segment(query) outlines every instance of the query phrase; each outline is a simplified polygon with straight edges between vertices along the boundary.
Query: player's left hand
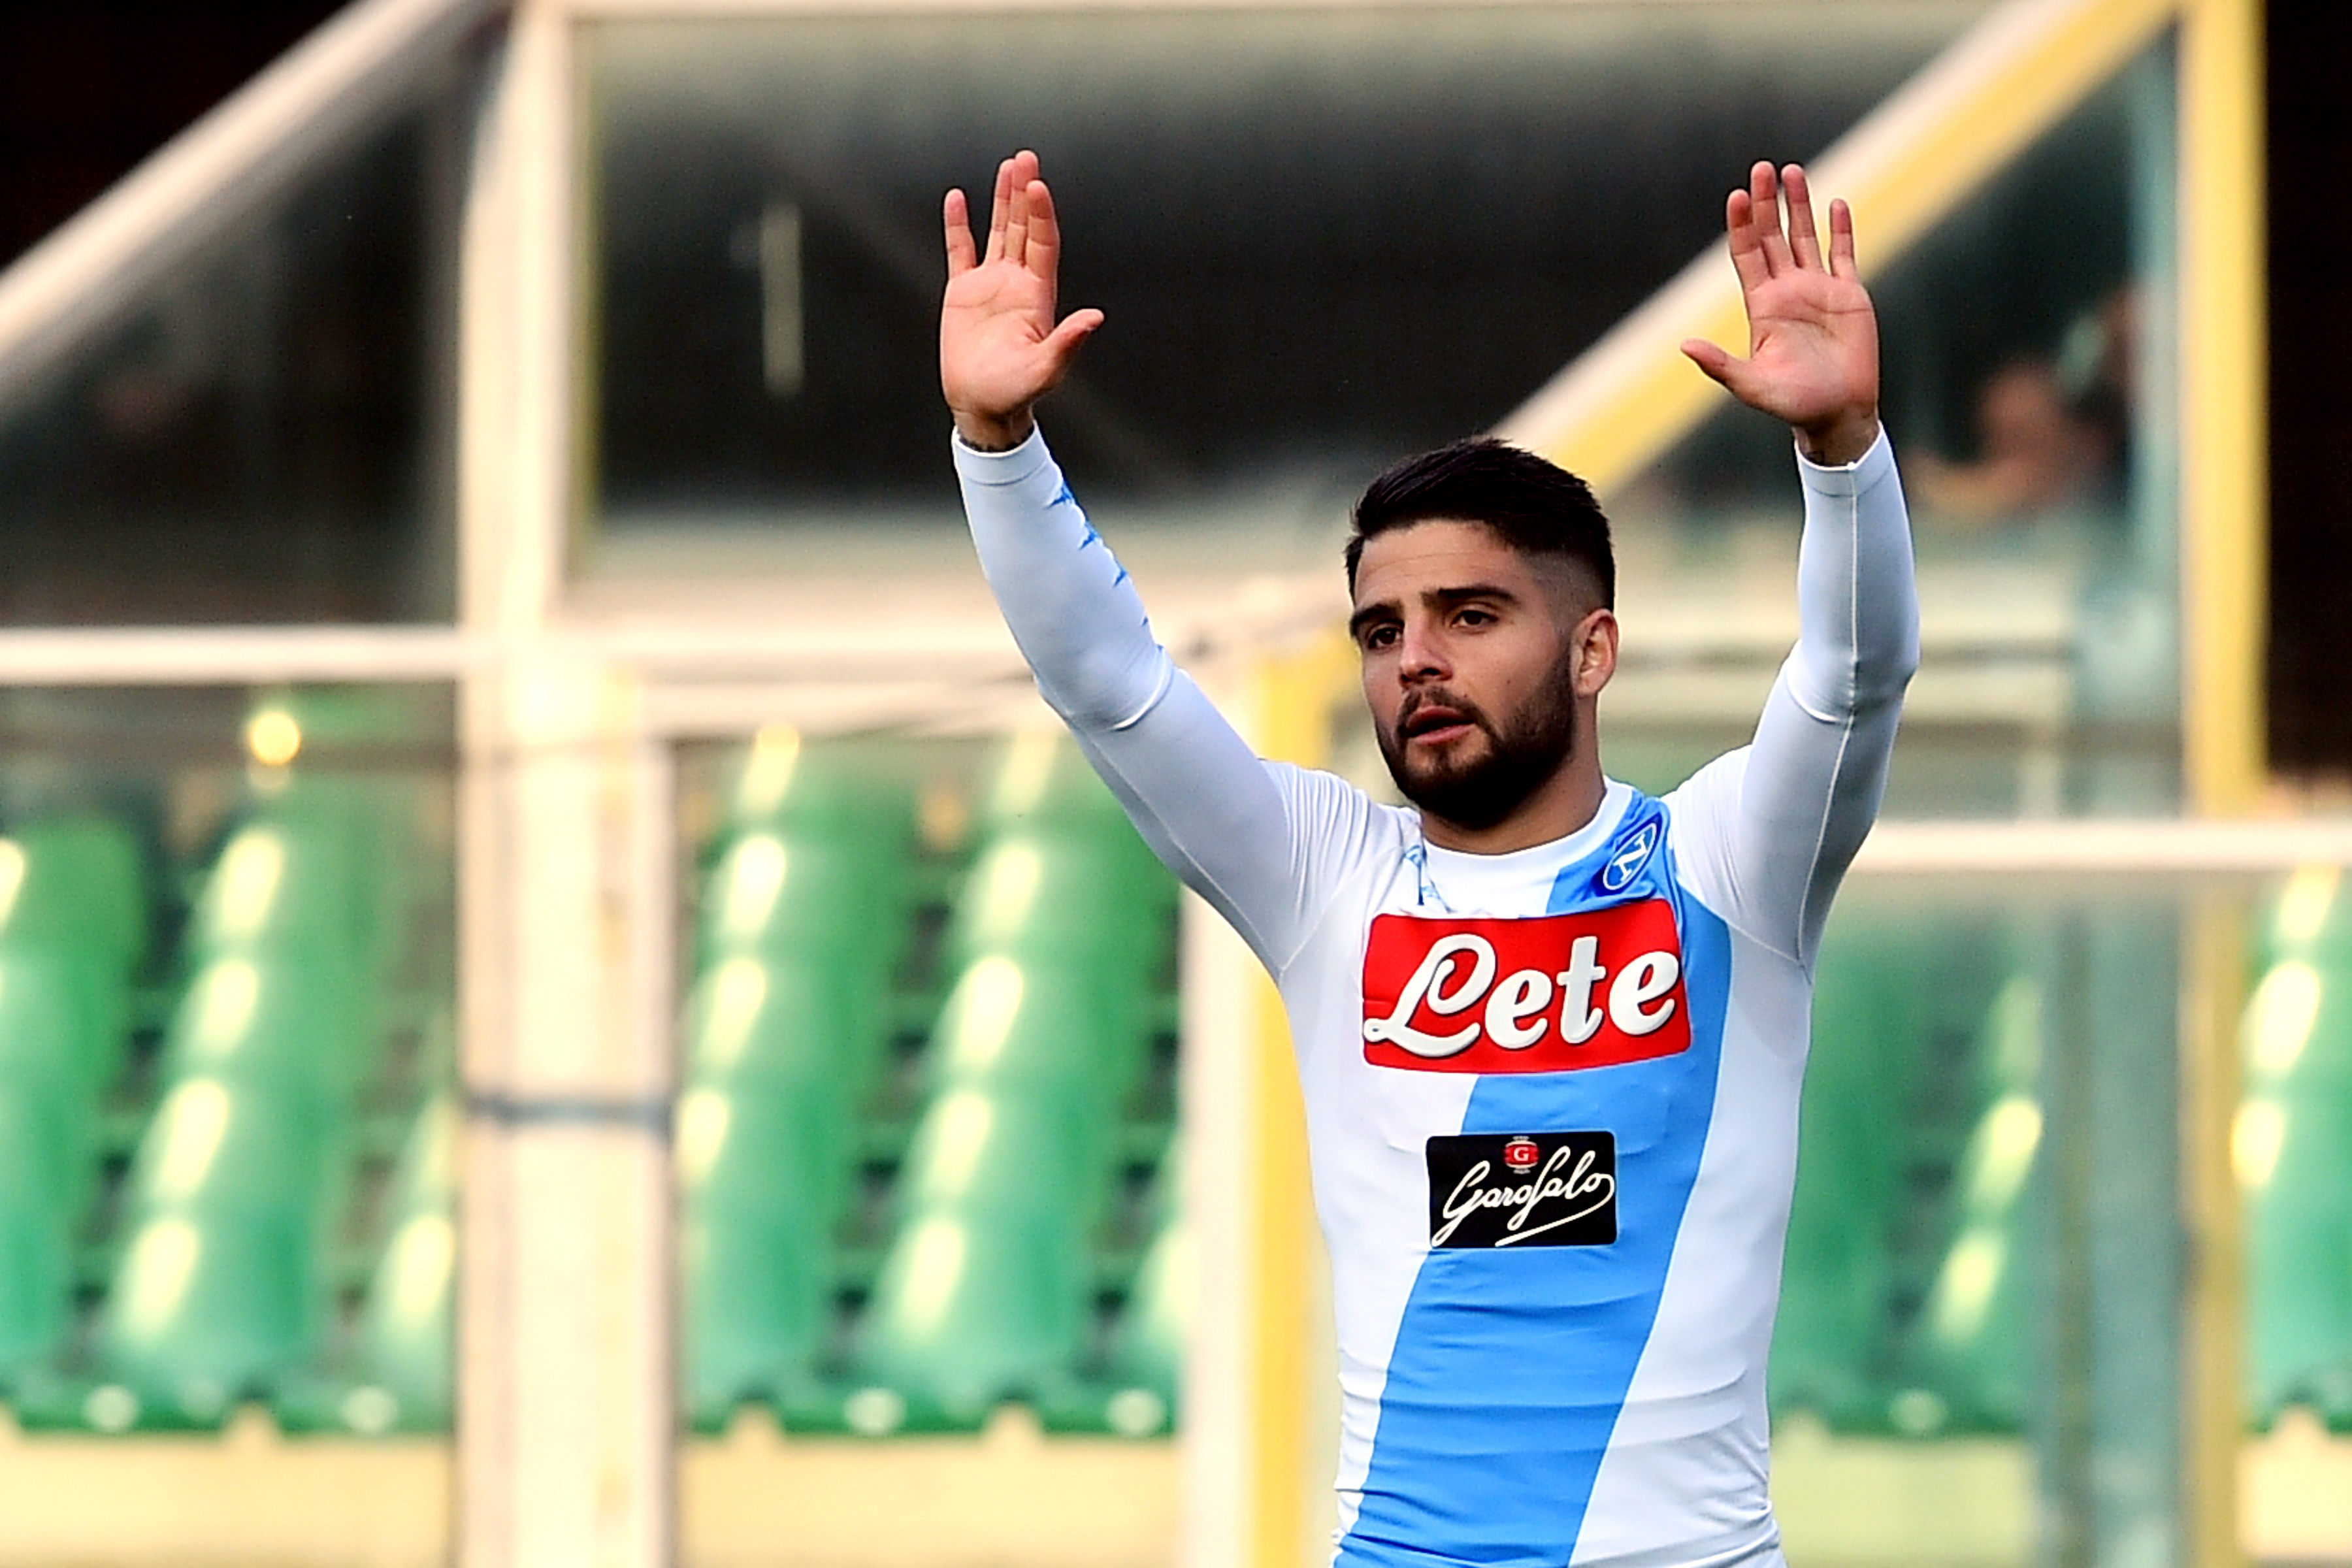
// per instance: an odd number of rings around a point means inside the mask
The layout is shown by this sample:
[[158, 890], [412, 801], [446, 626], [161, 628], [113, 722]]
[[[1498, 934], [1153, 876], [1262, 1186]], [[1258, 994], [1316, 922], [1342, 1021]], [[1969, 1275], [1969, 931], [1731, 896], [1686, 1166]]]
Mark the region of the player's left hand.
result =
[[[1700, 369], [1748, 405], [1790, 424], [1807, 458], [1828, 466], [1853, 462], [1866, 453], [1878, 433], [1879, 353], [1874, 307], [1856, 274], [1852, 214], [1843, 199], [1831, 203], [1829, 254], [1822, 253], [1805, 172], [1792, 163], [1777, 176], [1769, 162], [1754, 165], [1748, 188], [1729, 194], [1726, 216], [1731, 258], [1739, 277], [1750, 332], [1749, 354], [1744, 360], [1705, 340], [1692, 339], [1680, 346]], [[1785, 188], [1788, 221], [1783, 231], [1780, 195]]]

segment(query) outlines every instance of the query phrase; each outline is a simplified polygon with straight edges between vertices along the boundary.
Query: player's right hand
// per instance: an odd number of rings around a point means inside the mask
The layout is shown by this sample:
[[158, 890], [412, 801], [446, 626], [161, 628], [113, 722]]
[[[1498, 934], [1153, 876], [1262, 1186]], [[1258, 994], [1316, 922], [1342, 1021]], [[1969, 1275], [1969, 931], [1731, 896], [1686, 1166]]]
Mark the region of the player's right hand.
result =
[[1099, 310], [1081, 310], [1055, 323], [1059, 237], [1053, 202], [1034, 153], [1024, 151], [999, 165], [984, 259], [976, 251], [963, 192], [950, 189], [943, 204], [948, 275], [941, 312], [940, 364], [942, 388], [959, 433], [968, 444], [984, 450], [1006, 450], [1028, 437], [1035, 402], [1064, 380], [1080, 345], [1105, 320]]

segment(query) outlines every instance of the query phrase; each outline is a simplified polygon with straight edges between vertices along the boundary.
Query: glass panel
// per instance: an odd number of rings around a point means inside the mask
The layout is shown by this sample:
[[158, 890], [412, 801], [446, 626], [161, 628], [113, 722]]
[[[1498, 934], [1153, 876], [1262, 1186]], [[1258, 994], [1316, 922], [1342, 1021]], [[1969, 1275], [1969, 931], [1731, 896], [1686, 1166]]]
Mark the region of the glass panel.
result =
[[685, 1412], [694, 1428], [716, 1432], [757, 1403], [795, 1433], [977, 1431], [1006, 1401], [1025, 1404], [1049, 1430], [1144, 1438], [1173, 1426], [1192, 1274], [1174, 1149], [1176, 889], [1064, 736], [1046, 731], [1009, 742], [810, 742], [773, 730], [751, 745], [691, 751], [682, 770], [685, 841], [693, 849], [693, 973], [678, 1117]]
[[1038, 148], [1065, 212], [1065, 300], [1105, 307], [1109, 320], [1047, 417], [1072, 480], [1123, 540], [1164, 524], [1232, 568], [1331, 564], [1345, 509], [1370, 471], [1399, 454], [1492, 425], [1710, 241], [1726, 184], [1761, 150], [1810, 155], [1981, 14], [1972, 3], [1885, 6], [1835, 3], [1077, 13], [599, 25], [588, 30], [595, 200], [597, 447], [591, 517], [604, 566], [677, 562], [682, 539], [752, 543], [785, 526], [803, 553], [861, 527], [957, 525], [935, 371], [940, 192], [954, 184], [986, 194], [996, 157], [1018, 145]]
[[454, 1189], [454, 709], [446, 688], [0, 692], [0, 1384], [18, 1428], [108, 1435], [215, 1429], [252, 1405], [286, 1434], [446, 1434], [450, 1420]]
[[2182, 926], [2193, 901], [2235, 892], [2137, 880], [2006, 885], [1859, 878], [1843, 893], [1821, 955], [1782, 1302], [1770, 1367], [1777, 1491], [1793, 1563], [1845, 1561], [2159, 1566], [2180, 1558], [2179, 1447], [2184, 1272], [2176, 1130]]
[[[2173, 342], [2173, 110], [2168, 45], [2129, 68], [1903, 257], [1874, 268], [1863, 235], [1864, 269], [1882, 314], [1885, 419], [1902, 457], [1917, 542], [1927, 659], [1908, 702], [1885, 805], [1889, 816], [2168, 813], [2179, 799]], [[1647, 474], [1610, 500], [1619, 530], [1627, 662], [1611, 695], [1610, 765], [1644, 786], [1671, 786], [1698, 763], [1745, 739], [1793, 629], [1794, 486], [1786, 432], [1766, 417], [1727, 405]]]
[[454, 611], [455, 272], [469, 89], [456, 68], [397, 114], [349, 144], [320, 149], [294, 186], [178, 266], [52, 366], [0, 390], [0, 621], [18, 625], [447, 621]]

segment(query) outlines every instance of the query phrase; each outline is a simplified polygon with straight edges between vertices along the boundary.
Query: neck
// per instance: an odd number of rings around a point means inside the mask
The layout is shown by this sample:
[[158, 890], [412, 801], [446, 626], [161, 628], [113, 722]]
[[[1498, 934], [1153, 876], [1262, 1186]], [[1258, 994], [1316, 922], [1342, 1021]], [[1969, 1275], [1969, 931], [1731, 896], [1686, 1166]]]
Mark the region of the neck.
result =
[[1558, 770], [1502, 820], [1486, 827], [1468, 827], [1447, 820], [1425, 810], [1420, 813], [1424, 837], [1434, 847], [1467, 853], [1495, 855], [1509, 853], [1566, 837], [1592, 822], [1601, 806], [1607, 790], [1595, 747], [1579, 746]]

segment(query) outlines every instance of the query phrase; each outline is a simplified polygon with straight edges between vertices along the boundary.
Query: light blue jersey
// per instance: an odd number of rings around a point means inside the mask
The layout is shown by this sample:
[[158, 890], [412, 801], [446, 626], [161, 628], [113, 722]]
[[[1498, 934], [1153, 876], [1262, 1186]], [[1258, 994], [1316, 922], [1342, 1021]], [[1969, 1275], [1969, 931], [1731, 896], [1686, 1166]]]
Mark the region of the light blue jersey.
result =
[[1917, 636], [1907, 524], [1887, 443], [1844, 469], [1801, 464], [1807, 506], [1799, 575], [1801, 635], [1768, 701], [1753, 744], [1715, 761], [1662, 801], [1612, 782], [1592, 820], [1565, 839], [1506, 855], [1478, 856], [1429, 846], [1414, 811], [1380, 805], [1334, 775], [1259, 762], [1151, 638], [1139, 602], [1035, 437], [1010, 454], [956, 453], [982, 562], [1042, 689], [1160, 856], [1241, 931], [1282, 989], [1305, 1092], [1317, 1203], [1332, 1262], [1343, 1400], [1337, 1562], [1348, 1568], [1567, 1568], [1570, 1563], [1673, 1568], [1739, 1563], [1774, 1553], [1764, 1380], [1791, 1189], [1813, 954], [1833, 889], [1874, 818]]

